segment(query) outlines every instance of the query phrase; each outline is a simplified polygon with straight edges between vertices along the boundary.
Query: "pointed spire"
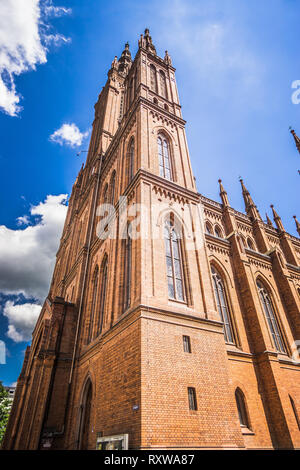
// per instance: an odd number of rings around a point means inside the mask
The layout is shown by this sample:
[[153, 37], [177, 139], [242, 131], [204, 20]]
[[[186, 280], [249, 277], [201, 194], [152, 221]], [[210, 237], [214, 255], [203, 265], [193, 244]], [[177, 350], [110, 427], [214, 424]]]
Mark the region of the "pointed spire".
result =
[[172, 66], [172, 61], [170, 56], [167, 50], [165, 52], [164, 62], [168, 65]]
[[141, 35], [140, 38], [138, 42], [139, 47], [146, 49], [152, 53], [156, 55], [156, 49], [152, 42], [152, 39], [150, 35], [149, 30], [147, 27], [144, 32], [144, 35]]
[[295, 219], [296, 227], [297, 231], [300, 237], [300, 223], [297, 219], [295, 215], [292, 217]]
[[127, 73], [127, 72], [130, 67], [132, 63], [131, 53], [130, 52], [129, 48], [129, 44], [130, 43], [126, 42], [125, 47], [118, 62], [119, 64], [119, 72], [123, 72]]
[[269, 206], [272, 208], [273, 215], [274, 221], [276, 225], [279, 230], [284, 232], [285, 231], [280, 217], [277, 213], [274, 208], [274, 205]]
[[252, 198], [249, 192], [245, 186], [242, 178], [240, 178], [240, 182], [242, 187], [242, 191], [245, 204], [245, 208], [248, 215], [254, 219], [257, 219], [262, 220], [258, 210], [252, 199]]
[[219, 182], [220, 190], [220, 196], [222, 200], [222, 202], [224, 207], [228, 207], [229, 205], [229, 203], [227, 193], [224, 188], [221, 179], [219, 179], [218, 182]]
[[111, 65], [111, 69], [118, 69], [118, 60], [117, 56], [115, 56], [113, 61]]
[[249, 204], [249, 200], [250, 194], [246, 187], [245, 186], [242, 178], [240, 178], [240, 181], [242, 189], [244, 199], [246, 207]]
[[293, 129], [290, 130], [290, 131], [294, 138], [296, 145], [297, 148], [299, 153], [300, 153], [300, 141], [299, 137], [298, 137]]
[[273, 227], [273, 224], [267, 213], [266, 214], [267, 225], [270, 225], [268, 226]]

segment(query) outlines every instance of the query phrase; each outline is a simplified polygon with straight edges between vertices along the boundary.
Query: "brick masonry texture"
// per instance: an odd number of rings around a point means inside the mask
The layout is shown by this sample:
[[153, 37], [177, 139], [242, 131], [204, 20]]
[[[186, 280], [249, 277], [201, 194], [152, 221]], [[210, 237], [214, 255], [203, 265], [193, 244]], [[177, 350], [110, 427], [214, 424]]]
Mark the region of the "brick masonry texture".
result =
[[[31, 347], [27, 348], [2, 449], [96, 449], [97, 436], [128, 434], [130, 449], [289, 449], [300, 448], [300, 363], [294, 360], [295, 342], [300, 339], [300, 240], [286, 233], [281, 219], [273, 207], [275, 225], [263, 221], [243, 181], [241, 185], [245, 204], [245, 214], [233, 209], [220, 180], [221, 203], [210, 200], [197, 192], [192, 171], [173, 67], [168, 53], [162, 58], [158, 57], [148, 30], [139, 38], [139, 49], [133, 61], [127, 44], [119, 60], [115, 59], [108, 73], [108, 79], [95, 106], [95, 117], [87, 159], [73, 186], [66, 220], [49, 291], [33, 334]], [[165, 220], [169, 213], [176, 227], [183, 227], [183, 238], [179, 241], [184, 299], [169, 299], [165, 247], [163, 235]], [[96, 208], [104, 202], [111, 202], [116, 209], [115, 233], [123, 232], [135, 218], [134, 204], [142, 204], [149, 210], [141, 217], [140, 230], [153, 229], [159, 234], [155, 239], [143, 237], [131, 241], [131, 256], [128, 243], [120, 237], [101, 239], [100, 217]], [[226, 342], [213, 284], [211, 267], [221, 279], [233, 340]], [[257, 282], [264, 287], [269, 297], [285, 351], [277, 351], [257, 287]], [[158, 136], [167, 141], [172, 177], [170, 181], [159, 175]], [[235, 394], [242, 396], [247, 423], [240, 423]], [[195, 388], [197, 409], [189, 410], [188, 388]], [[129, 220], [124, 220], [120, 196], [125, 196], [129, 209]], [[190, 336], [191, 352], [184, 352], [182, 336]], [[189, 227], [194, 227], [193, 236], [189, 232]]]

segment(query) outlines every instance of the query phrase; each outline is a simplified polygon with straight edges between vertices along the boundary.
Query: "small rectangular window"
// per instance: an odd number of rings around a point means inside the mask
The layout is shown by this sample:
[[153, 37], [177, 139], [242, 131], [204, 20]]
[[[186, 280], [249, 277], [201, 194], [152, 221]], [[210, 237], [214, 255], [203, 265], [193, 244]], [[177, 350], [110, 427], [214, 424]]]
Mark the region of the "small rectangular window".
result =
[[190, 337], [188, 336], [183, 336], [183, 346], [184, 352], [191, 353], [191, 348]]
[[192, 410], [197, 410], [197, 408], [196, 393], [195, 388], [190, 387], [189, 386], [188, 391], [189, 409]]

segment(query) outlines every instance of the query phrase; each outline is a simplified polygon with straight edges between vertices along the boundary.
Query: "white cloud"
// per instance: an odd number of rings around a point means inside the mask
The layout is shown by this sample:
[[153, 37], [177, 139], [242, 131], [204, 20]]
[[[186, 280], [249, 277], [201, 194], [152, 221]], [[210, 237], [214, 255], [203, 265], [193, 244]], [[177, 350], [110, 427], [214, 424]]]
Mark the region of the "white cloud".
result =
[[79, 146], [81, 145], [83, 140], [88, 136], [89, 132], [81, 133], [78, 127], [74, 123], [70, 124], [64, 123], [61, 128], [57, 130], [50, 136], [50, 140], [59, 144], [62, 145], [66, 144], [72, 147]]
[[29, 225], [30, 221], [29, 216], [27, 215], [23, 215], [25, 216], [21, 216], [17, 218], [17, 224], [20, 225]]
[[66, 14], [71, 14], [73, 9], [64, 7], [58, 6], [54, 6], [53, 7], [52, 2], [51, 0], [47, 6], [46, 4], [44, 10], [46, 15], [58, 17], [62, 16]]
[[[46, 33], [51, 27], [44, 22], [43, 16], [45, 8], [50, 8], [55, 16], [55, 7], [51, 6], [51, 2], [44, 0], [2, 0], [0, 3], [0, 108], [5, 112], [11, 116], [16, 116], [22, 109], [20, 105], [20, 94], [16, 91], [15, 77], [27, 71], [35, 70], [37, 64], [43, 64], [47, 62], [47, 44], [52, 42], [56, 35]], [[58, 34], [60, 43], [69, 41], [63, 36]], [[57, 7], [62, 15], [65, 7]], [[53, 42], [58, 43], [57, 37]]]
[[67, 38], [61, 34], [51, 34], [46, 37], [45, 38], [45, 43], [48, 45], [52, 44], [56, 46], [60, 46], [63, 43], [68, 43], [72, 42], [70, 38]]
[[[20, 229], [15, 230], [7, 228], [6, 226], [0, 226], [0, 291], [7, 295], [17, 295], [22, 293], [26, 298], [34, 298], [38, 300], [43, 301], [48, 292], [50, 282], [50, 278], [54, 267], [56, 252], [58, 248], [67, 210], [65, 203], [67, 195], [62, 194], [57, 196], [48, 195], [45, 201], [31, 208], [30, 215], [39, 220], [22, 230]], [[14, 334], [13, 329], [11, 334]]]
[[6, 316], [8, 320], [8, 330], [6, 335], [15, 342], [19, 342], [28, 341], [31, 339], [31, 335], [41, 310], [41, 305], [34, 304], [32, 303], [16, 304], [12, 301], [6, 301], [3, 311], [4, 316]]

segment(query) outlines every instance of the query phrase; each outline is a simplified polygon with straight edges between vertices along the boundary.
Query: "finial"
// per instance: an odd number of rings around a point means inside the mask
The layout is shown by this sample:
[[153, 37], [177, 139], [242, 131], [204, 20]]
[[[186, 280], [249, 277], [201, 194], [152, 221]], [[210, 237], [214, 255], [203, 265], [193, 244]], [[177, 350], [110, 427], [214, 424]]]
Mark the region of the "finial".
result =
[[222, 182], [222, 179], [218, 179], [218, 182], [220, 186], [220, 190], [221, 192], [225, 192]]
[[115, 56], [113, 61], [111, 65], [112, 70], [113, 69], [117, 69], [118, 67], [118, 60], [117, 56]]
[[218, 180], [218, 181], [220, 188], [220, 196], [222, 200], [223, 205], [224, 207], [228, 207], [229, 206], [229, 202], [228, 198], [227, 193], [224, 188], [221, 179]]
[[167, 50], [166, 49], [165, 54], [164, 61], [166, 64], [171, 66], [172, 64], [171, 58]]
[[256, 205], [254, 203], [250, 194], [250, 193], [245, 186], [245, 185], [241, 176], [240, 178], [240, 182], [242, 187], [242, 191], [245, 204], [245, 208], [247, 213], [252, 219], [257, 220], [262, 220]]
[[273, 217], [276, 225], [279, 230], [283, 232], [285, 231], [280, 217], [276, 211], [273, 204], [270, 205], [273, 213]]
[[241, 177], [239, 177], [239, 180], [241, 184], [245, 184], [243, 182], [243, 178]]
[[141, 48], [145, 48], [145, 41], [143, 33], [142, 35], [141, 33], [140, 38], [138, 41], [138, 47]]
[[250, 194], [246, 187], [245, 186], [244, 182], [242, 178], [243, 177], [239, 177], [239, 181], [240, 181], [243, 193], [243, 195], [245, 202], [246, 209], [247, 211], [247, 207], [252, 204], [253, 205], [254, 205], [253, 201], [251, 199]]
[[152, 39], [149, 32], [149, 28], [146, 28], [144, 32], [144, 37], [141, 36], [141, 38], [139, 41], [139, 47], [141, 47], [145, 48], [152, 53], [156, 55], [156, 51], [155, 47], [152, 42]]
[[118, 62], [119, 62], [119, 66], [118, 70], [122, 75], [126, 75], [132, 64], [132, 61], [131, 54], [129, 49], [129, 45], [128, 40], [125, 44], [125, 47]]
[[297, 219], [295, 215], [293, 217], [295, 221], [296, 225], [296, 228], [299, 235], [300, 235], [300, 223]]
[[273, 227], [273, 224], [267, 213], [266, 214], [267, 225], [270, 225], [268, 226]]
[[239, 180], [240, 182], [244, 193], [249, 194], [249, 193], [244, 184], [242, 177], [239, 177]]
[[300, 140], [298, 136], [296, 134], [294, 130], [290, 127], [290, 133], [293, 135], [297, 149], [300, 154]]

